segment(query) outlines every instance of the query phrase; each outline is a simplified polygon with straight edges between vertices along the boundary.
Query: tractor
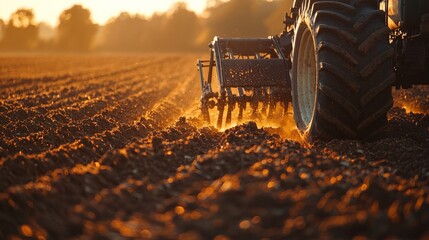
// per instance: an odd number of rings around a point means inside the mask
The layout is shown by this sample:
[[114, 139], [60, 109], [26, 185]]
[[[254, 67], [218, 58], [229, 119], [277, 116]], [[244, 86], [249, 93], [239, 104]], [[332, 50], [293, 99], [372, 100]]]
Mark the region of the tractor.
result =
[[200, 101], [201, 116], [207, 123], [211, 122], [210, 109], [217, 109], [217, 120], [216, 125], [219, 129], [232, 123], [232, 111], [238, 110], [237, 122], [242, 121], [245, 110], [255, 117], [265, 115], [268, 119], [276, 109], [283, 107], [283, 114], [287, 114], [287, 107], [291, 104], [297, 128], [305, 140], [341, 138], [366, 140], [376, 138], [386, 127], [388, 123], [387, 114], [393, 105], [392, 87], [405, 89], [417, 85], [429, 85], [429, 0], [294, 0], [293, 6], [284, 19], [284, 30], [278, 35], [265, 38], [227, 38], [217, 37], [209, 44], [210, 56], [208, 60], [197, 60], [202, 93]]

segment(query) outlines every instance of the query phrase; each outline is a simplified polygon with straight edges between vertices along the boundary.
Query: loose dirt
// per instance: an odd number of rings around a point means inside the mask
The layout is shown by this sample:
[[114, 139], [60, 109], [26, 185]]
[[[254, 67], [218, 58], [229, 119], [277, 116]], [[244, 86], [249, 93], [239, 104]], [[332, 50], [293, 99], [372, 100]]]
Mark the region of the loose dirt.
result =
[[118, 239], [129, 238], [152, 239], [269, 239], [338, 238], [345, 239], [388, 238], [429, 239], [429, 87], [418, 87], [408, 90], [394, 91], [395, 106], [389, 113], [389, 126], [380, 138], [368, 142], [345, 140], [317, 142], [310, 146], [300, 142], [289, 119], [281, 127], [252, 122], [248, 122], [219, 131], [212, 127], [201, 125], [198, 119], [199, 85], [195, 64], [196, 56], [76, 56], [0, 57], [0, 239], [30, 238], [39, 239]]

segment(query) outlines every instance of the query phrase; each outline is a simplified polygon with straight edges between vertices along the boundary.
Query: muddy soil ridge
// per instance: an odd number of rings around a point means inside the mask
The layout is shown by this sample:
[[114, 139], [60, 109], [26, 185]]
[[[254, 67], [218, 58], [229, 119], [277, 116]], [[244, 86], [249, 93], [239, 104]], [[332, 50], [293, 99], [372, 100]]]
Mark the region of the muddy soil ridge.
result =
[[405, 239], [429, 239], [429, 87], [421, 87], [393, 92], [395, 105], [389, 113], [389, 124], [382, 137], [368, 142], [345, 140], [321, 141], [309, 146], [298, 141], [289, 120], [280, 127], [250, 121], [219, 131], [212, 127], [203, 125], [198, 119], [199, 84], [194, 67], [194, 56], [86, 56], [0, 57], [0, 239], [125, 239], [129, 238], [150, 239], [305, 239], [309, 238], [360, 239], [394, 238]]

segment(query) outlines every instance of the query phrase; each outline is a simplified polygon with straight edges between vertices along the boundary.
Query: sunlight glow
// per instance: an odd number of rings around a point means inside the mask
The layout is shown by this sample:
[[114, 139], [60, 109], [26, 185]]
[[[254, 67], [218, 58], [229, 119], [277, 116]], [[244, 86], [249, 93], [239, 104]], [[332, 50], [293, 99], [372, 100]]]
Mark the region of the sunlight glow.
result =
[[[8, 0], [2, 0], [0, 11], [0, 18], [7, 22], [11, 14], [19, 8], [29, 8], [34, 10], [36, 22], [45, 22], [53, 26], [56, 26], [58, 22], [58, 18], [61, 12], [75, 4], [80, 4], [91, 10], [93, 21], [98, 24], [105, 24], [110, 18], [118, 16], [122, 12], [128, 12], [131, 14], [139, 14], [149, 16], [157, 12], [167, 12], [178, 0], [120, 0], [91, 0], [87, 1], [79, 0]], [[202, 0], [183, 0], [182, 2], [187, 3], [189, 9], [199, 14], [203, 12], [206, 6], [206, 1]]]

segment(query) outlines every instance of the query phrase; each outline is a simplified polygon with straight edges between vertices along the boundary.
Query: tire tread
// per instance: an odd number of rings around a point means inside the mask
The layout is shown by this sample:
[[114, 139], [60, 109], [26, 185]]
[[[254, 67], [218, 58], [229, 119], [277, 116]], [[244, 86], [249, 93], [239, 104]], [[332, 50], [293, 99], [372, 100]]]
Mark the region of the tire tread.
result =
[[388, 42], [389, 29], [384, 25], [384, 13], [377, 9], [375, 0], [350, 0], [338, 1], [320, 0], [313, 3], [309, 0], [304, 0], [299, 18], [310, 18], [310, 21], [297, 21], [297, 25], [303, 22], [311, 23], [310, 27], [316, 42], [316, 58], [318, 62], [318, 97], [314, 118], [307, 134], [314, 138], [326, 138], [339, 137], [363, 139], [370, 138], [384, 130], [387, 123], [387, 113], [393, 105], [392, 93], [390, 89], [395, 80], [395, 75], [393, 71], [393, 65], [388, 63], [392, 58], [394, 51]]

